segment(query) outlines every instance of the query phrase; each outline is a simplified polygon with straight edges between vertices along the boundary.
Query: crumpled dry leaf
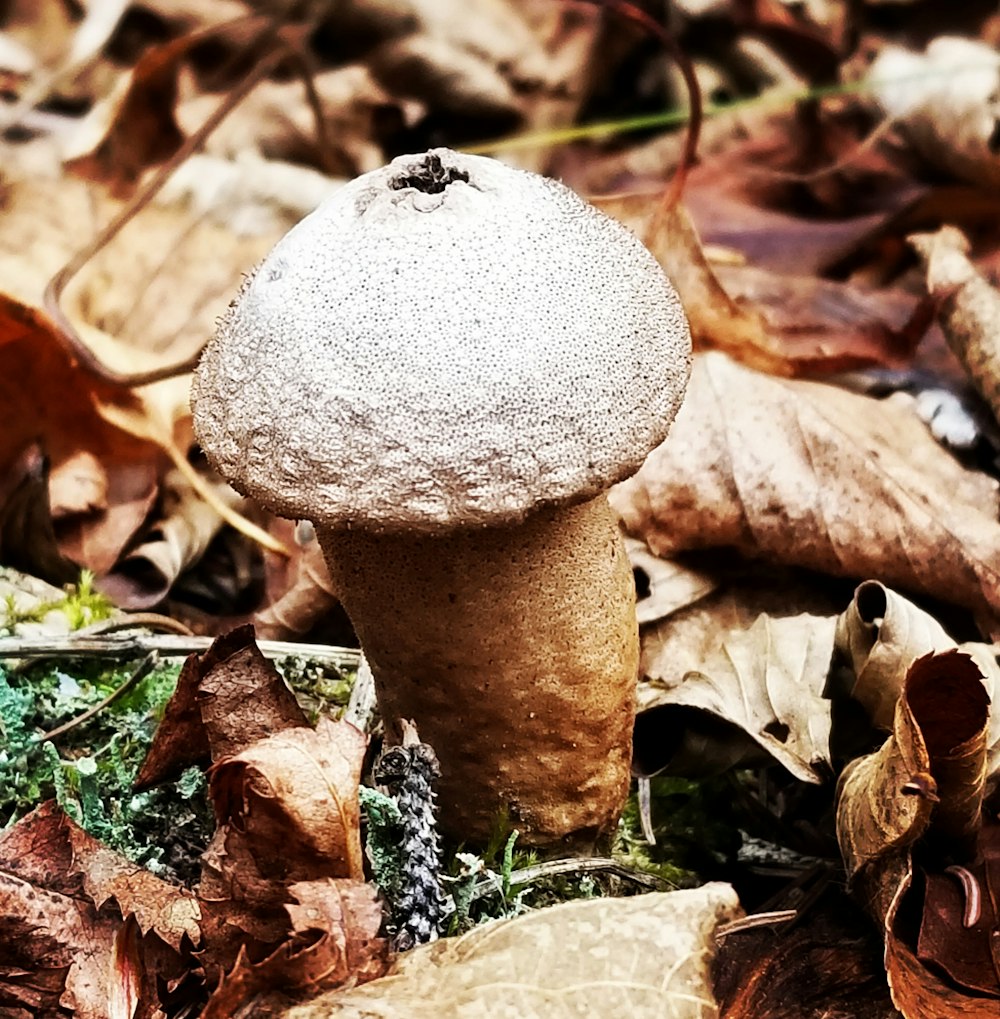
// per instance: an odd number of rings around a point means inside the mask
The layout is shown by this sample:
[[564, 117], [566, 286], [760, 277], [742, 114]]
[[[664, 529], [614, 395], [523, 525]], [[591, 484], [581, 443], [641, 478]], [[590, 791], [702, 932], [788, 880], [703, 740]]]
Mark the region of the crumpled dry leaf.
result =
[[872, 65], [869, 74], [873, 92], [886, 114], [898, 123], [917, 151], [933, 166], [946, 170], [961, 179], [990, 188], [1000, 187], [1000, 162], [995, 143], [996, 124], [1000, 114], [1000, 101], [997, 91], [1000, 80], [1000, 56], [993, 47], [982, 41], [951, 36], [939, 36], [931, 41], [922, 55], [893, 45], [885, 45]]
[[[327, 135], [327, 147], [319, 153], [315, 114], [306, 99], [302, 78], [285, 81], [262, 80], [206, 139], [205, 152], [231, 160], [250, 150], [265, 159], [320, 165], [328, 175], [349, 178], [380, 167], [386, 161], [379, 139], [379, 123], [391, 110], [397, 112], [400, 122], [412, 119], [374, 79], [368, 69], [360, 64], [352, 64], [312, 75], [312, 85], [322, 104]], [[186, 134], [192, 134], [219, 105], [219, 96], [192, 90], [192, 95], [177, 106], [177, 121]]]
[[740, 366], [719, 352], [697, 355], [688, 391], [667, 440], [653, 451], [637, 474], [611, 490], [609, 497], [629, 533], [644, 540], [656, 554], [666, 556], [696, 548], [731, 547], [751, 557], [806, 567], [839, 576], [872, 577], [994, 615], [1000, 614], [1000, 571], [995, 550], [1000, 546], [996, 481], [962, 467], [937, 445], [910, 408], [907, 396], [878, 400], [822, 384], [769, 377]]
[[[930, 652], [957, 649], [970, 656], [983, 676], [985, 689], [992, 700], [1000, 689], [1000, 668], [996, 648], [980, 643], [968, 642], [958, 645], [931, 615], [894, 591], [875, 581], [865, 581], [856, 591], [853, 600], [837, 621], [836, 650], [850, 664], [855, 680], [849, 694], [862, 705], [874, 726], [887, 731], [892, 728], [896, 707], [909, 668], [915, 660]], [[1000, 713], [992, 712], [988, 737], [989, 774], [1000, 768]]]
[[627, 1015], [633, 1019], [660, 1019], [667, 1014], [682, 1019], [707, 1019], [718, 1015], [710, 984], [713, 933], [718, 925], [741, 915], [737, 898], [731, 886], [713, 882], [695, 890], [646, 894], [624, 899], [578, 900], [481, 927], [458, 939], [448, 939], [415, 949], [397, 959], [386, 977], [351, 991], [330, 993], [286, 1012], [287, 1019], [407, 1017], [411, 1019], [434, 1019], [515, 1016], [521, 1019]]
[[[122, 556], [100, 581], [100, 590], [122, 609], [132, 610], [149, 609], [163, 600], [183, 571], [201, 559], [224, 522], [214, 507], [200, 497], [186, 476], [175, 470], [167, 473], [162, 482], [158, 516], [145, 531], [142, 542]], [[244, 501], [230, 486], [217, 478], [206, 482], [211, 485], [219, 500], [235, 509]]]
[[[715, 970], [715, 989], [723, 1019], [900, 1019], [890, 1000], [882, 958], [881, 944], [867, 916], [852, 902], [836, 881], [815, 901], [810, 893], [808, 909], [801, 909], [793, 924], [753, 927], [729, 932], [720, 944]], [[790, 896], [770, 901], [774, 909], [793, 905], [804, 894], [797, 881], [792, 880]]]
[[968, 656], [954, 650], [924, 656], [910, 667], [896, 711], [893, 733], [878, 752], [850, 763], [840, 778], [837, 799], [837, 833], [851, 885], [884, 930], [888, 974], [894, 1002], [906, 1018], [995, 1015], [995, 1001], [988, 1010], [979, 1010], [980, 1001], [961, 995], [917, 961], [910, 946], [916, 944], [916, 932], [907, 926], [912, 907], [902, 908], [913, 886], [911, 852], [919, 840], [932, 859], [952, 858], [967, 859], [975, 852], [974, 837], [980, 832], [989, 703], [979, 670]]
[[135, 782], [135, 788], [142, 790], [167, 780], [189, 766], [207, 763], [237, 752], [257, 740], [285, 730], [306, 725], [306, 719], [295, 698], [272, 663], [261, 654], [253, 638], [253, 627], [245, 624], [218, 638], [205, 652], [187, 658]]
[[[296, 950], [288, 909], [290, 883], [320, 881], [335, 878], [358, 882], [363, 881], [358, 788], [367, 739], [352, 724], [322, 719], [316, 731], [306, 728], [290, 729], [256, 742], [240, 755], [225, 758], [210, 772], [210, 789], [219, 827], [203, 857], [200, 890], [203, 902], [204, 968], [212, 982], [232, 970], [243, 950], [253, 965], [269, 958], [291, 978], [296, 968], [288, 955]], [[252, 976], [244, 971], [233, 994], [254, 983]], [[311, 955], [301, 960], [305, 966], [315, 957]]]
[[682, 205], [654, 215], [657, 197], [643, 194], [628, 194], [591, 199], [599, 208], [623, 222], [644, 239], [679, 292], [687, 312], [696, 349], [722, 349], [748, 366], [778, 376], [808, 375], [817, 376], [875, 366], [903, 366], [922, 336], [909, 334], [906, 327], [915, 304], [913, 298], [892, 292], [866, 291], [852, 285], [751, 266], [728, 266], [711, 264], [688, 212]]
[[67, 169], [109, 186], [111, 193], [117, 197], [128, 197], [147, 167], [163, 162], [175, 153], [185, 139], [175, 120], [174, 108], [178, 92], [177, 74], [195, 42], [201, 41], [197, 35], [186, 35], [149, 48], [139, 59], [122, 94], [109, 101], [109, 128], [94, 151], [66, 162]]
[[[928, 292], [940, 301], [939, 319], [949, 345], [967, 371], [972, 381], [991, 409], [996, 420], [1000, 423], [1000, 294], [978, 271], [968, 257], [970, 246], [965, 236], [955, 227], [945, 226], [933, 234], [918, 234], [908, 238], [926, 266]], [[998, 162], [998, 180], [1000, 180], [1000, 162]]]
[[131, 939], [130, 979], [136, 982], [129, 994], [139, 1003], [138, 1017], [152, 1017], [159, 1002], [158, 982], [177, 979], [186, 969], [179, 952], [182, 937], [199, 940], [198, 907], [191, 893], [167, 884], [94, 840], [49, 801], [0, 835], [0, 1001], [29, 1010], [12, 1014], [55, 1014], [56, 1000], [82, 1019], [105, 1019], [118, 991], [111, 985], [121, 974], [111, 967], [119, 937], [130, 920], [138, 927]]
[[245, 948], [241, 950], [232, 969], [225, 974], [201, 1014], [202, 1019], [228, 1019], [253, 1002], [254, 1011], [264, 1011], [269, 998], [280, 992], [283, 997], [276, 1002], [277, 1007], [287, 1003], [287, 995], [310, 997], [347, 983], [356, 986], [383, 975], [388, 963], [388, 941], [377, 937], [383, 914], [373, 886], [350, 880], [327, 879], [320, 881], [294, 883], [288, 890], [297, 902], [285, 904], [292, 926], [291, 935], [281, 946], [259, 962], [252, 962]]
[[53, 512], [59, 511], [70, 536], [68, 552], [79, 556], [76, 564], [100, 571], [113, 561], [142, 523], [156, 491], [159, 452], [155, 446], [105, 421], [100, 412], [101, 404], [134, 404], [135, 398], [128, 391], [104, 384], [82, 373], [65, 351], [50, 320], [42, 312], [5, 295], [0, 295], [0, 403], [4, 408], [4, 426], [0, 442], [0, 468], [9, 468], [29, 446], [39, 445], [57, 478], [55, 493], [60, 493], [59, 475], [83, 455], [87, 456], [103, 494], [95, 507], [53, 504]]
[[295, 559], [290, 587], [263, 607], [254, 617], [255, 630], [261, 639], [282, 640], [293, 639], [306, 633], [336, 605], [338, 601], [319, 542], [314, 535], [301, 548]]
[[625, 537], [625, 545], [636, 579], [638, 595], [636, 609], [637, 620], [640, 626], [658, 621], [710, 594], [718, 586], [718, 582], [710, 573], [685, 566], [675, 561], [667, 560], [652, 554], [644, 543], [633, 538]]
[[[491, 71], [504, 79], [504, 88], [523, 92], [549, 80], [548, 56], [516, 4], [505, 0], [403, 0], [388, 6], [376, 0], [348, 0], [337, 8], [337, 25], [379, 33], [386, 41], [368, 57], [375, 75], [382, 77], [382, 63], [392, 60], [392, 48], [401, 43], [434, 52], [434, 59], [424, 64], [423, 71], [436, 86], [428, 90], [417, 86], [420, 98], [464, 110], [482, 95], [475, 86], [478, 74], [469, 83], [470, 57], [480, 65], [479, 76]], [[447, 82], [446, 92], [442, 93], [436, 85]], [[504, 106], [499, 90], [493, 96]]]
[[590, 199], [592, 203], [642, 236], [679, 293], [688, 316], [693, 341], [696, 348], [715, 348], [729, 351], [746, 363], [762, 371], [781, 375], [790, 374], [790, 366], [771, 342], [762, 317], [756, 310], [731, 298], [708, 263], [695, 227], [686, 209], [678, 205], [653, 219], [652, 233], [648, 225], [657, 202], [648, 195], [629, 194]]
[[770, 756], [751, 736], [720, 717], [690, 708], [670, 704], [659, 706], [664, 692], [681, 688], [685, 675], [702, 672], [705, 662], [717, 658], [726, 640], [745, 641], [747, 632], [761, 616], [780, 621], [787, 617], [835, 617], [847, 595], [837, 590], [838, 585], [816, 585], [814, 576], [768, 566], [766, 571], [740, 565], [724, 569], [716, 562], [711, 573], [720, 586], [698, 601], [655, 623], [641, 628], [640, 681], [638, 687], [638, 712], [634, 732], [633, 770], [640, 775], [664, 773], [694, 777], [722, 773], [736, 766], [766, 763]]
[[963, 867], [950, 867], [943, 873], [925, 873], [926, 890], [916, 956], [933, 969], [944, 972], [953, 984], [965, 991], [1000, 998], [1000, 956], [997, 952], [994, 933], [1000, 926], [1000, 823], [986, 819], [979, 834], [976, 859], [967, 861]]
[[263, 876], [289, 881], [341, 877], [363, 880], [363, 856], [360, 839], [360, 809], [357, 792], [368, 738], [351, 724], [321, 718], [315, 730], [306, 727], [286, 730], [257, 741], [239, 753], [216, 762], [210, 773], [210, 790], [217, 818], [234, 826], [247, 842]]
[[65, 584], [75, 581], [80, 568], [61, 551], [56, 535], [50, 505], [47, 464], [44, 454], [37, 444], [32, 444], [6, 466], [0, 475], [0, 562], [40, 578]]
[[802, 781], [819, 784], [833, 774], [830, 753], [831, 703], [823, 695], [833, 651], [835, 619], [801, 614], [780, 618], [761, 615], [747, 629], [726, 631], [718, 636], [718, 643], [694, 671], [678, 674], [668, 641], [663, 647], [660, 657], [646, 662], [648, 682], [643, 702], [646, 709], [660, 709], [659, 725], [669, 726], [661, 710], [669, 706], [702, 710], [737, 726], [761, 746], [766, 753]]

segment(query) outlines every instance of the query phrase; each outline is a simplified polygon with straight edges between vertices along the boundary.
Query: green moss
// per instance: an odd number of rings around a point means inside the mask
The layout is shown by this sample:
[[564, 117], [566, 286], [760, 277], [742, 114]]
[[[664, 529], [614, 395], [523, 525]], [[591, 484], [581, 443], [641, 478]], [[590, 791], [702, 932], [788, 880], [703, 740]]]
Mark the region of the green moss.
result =
[[9, 593], [3, 598], [4, 612], [0, 624], [0, 632], [13, 633], [17, 625], [27, 623], [40, 623], [53, 612], [60, 612], [66, 617], [70, 630], [76, 630], [111, 617], [114, 611], [113, 603], [93, 587], [94, 575], [90, 570], [82, 570], [78, 584], [68, 586], [62, 598], [36, 601], [32, 604], [19, 606], [15, 594]]
[[739, 834], [729, 815], [727, 805], [732, 798], [725, 779], [696, 781], [673, 777], [656, 777], [650, 781], [650, 817], [656, 843], [650, 846], [643, 835], [638, 797], [635, 792], [630, 796], [620, 823], [613, 854], [619, 862], [659, 877], [675, 887], [693, 887], [713, 878], [734, 856], [739, 847]]

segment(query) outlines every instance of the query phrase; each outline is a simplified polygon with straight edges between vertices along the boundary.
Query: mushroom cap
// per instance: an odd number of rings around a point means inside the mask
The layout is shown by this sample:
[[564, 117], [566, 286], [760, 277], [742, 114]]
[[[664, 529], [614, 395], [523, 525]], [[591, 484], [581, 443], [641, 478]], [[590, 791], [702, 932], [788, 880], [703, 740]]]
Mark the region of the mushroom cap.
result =
[[193, 392], [195, 433], [210, 460], [235, 487], [280, 514], [335, 526], [427, 531], [515, 523], [540, 506], [589, 499], [635, 471], [665, 436], [683, 397], [690, 369], [690, 335], [680, 300], [658, 264], [633, 234], [555, 181], [484, 158], [440, 150], [403, 157], [346, 185], [289, 232], [246, 281], [202, 356]]

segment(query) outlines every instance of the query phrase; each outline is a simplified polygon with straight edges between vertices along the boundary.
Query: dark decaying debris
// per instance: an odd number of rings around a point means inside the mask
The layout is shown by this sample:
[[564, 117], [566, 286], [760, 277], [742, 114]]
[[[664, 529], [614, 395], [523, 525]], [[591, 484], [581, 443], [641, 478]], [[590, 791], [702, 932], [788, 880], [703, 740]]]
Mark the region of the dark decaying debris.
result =
[[403, 721], [403, 743], [387, 749], [376, 763], [374, 773], [375, 780], [395, 797], [400, 812], [402, 834], [400, 891], [397, 901], [391, 904], [392, 919], [395, 930], [393, 943], [397, 951], [404, 951], [417, 945], [435, 940], [438, 935], [438, 925], [443, 916], [444, 898], [440, 885], [441, 854], [436, 822], [435, 783], [441, 771], [433, 747], [420, 741], [416, 728], [412, 723]]

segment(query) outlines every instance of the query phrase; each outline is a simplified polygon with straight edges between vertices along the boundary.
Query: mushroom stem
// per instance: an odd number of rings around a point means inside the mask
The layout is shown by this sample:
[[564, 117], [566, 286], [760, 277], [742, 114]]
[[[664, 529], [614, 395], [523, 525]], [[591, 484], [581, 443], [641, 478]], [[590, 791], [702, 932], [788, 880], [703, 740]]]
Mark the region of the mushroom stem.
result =
[[539, 510], [518, 525], [433, 535], [395, 534], [319, 526], [318, 532], [335, 586], [356, 629], [374, 674], [380, 707], [390, 741], [399, 741], [401, 720], [412, 719], [440, 759], [442, 774], [439, 793], [441, 827], [457, 839], [486, 840], [504, 815], [533, 844], [590, 843], [615, 825], [628, 789], [638, 652], [633, 576], [614, 517], [603, 495], [580, 505]]

